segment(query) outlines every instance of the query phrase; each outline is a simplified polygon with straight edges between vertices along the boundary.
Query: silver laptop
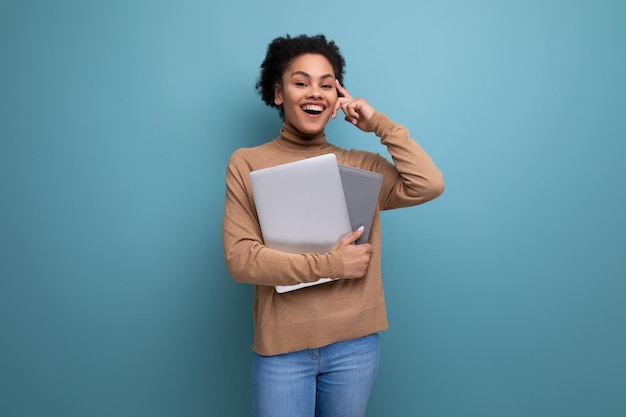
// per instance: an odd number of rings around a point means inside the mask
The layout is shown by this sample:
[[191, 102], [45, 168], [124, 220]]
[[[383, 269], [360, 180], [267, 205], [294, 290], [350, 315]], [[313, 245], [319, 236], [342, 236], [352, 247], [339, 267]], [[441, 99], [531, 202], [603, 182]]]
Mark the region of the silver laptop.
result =
[[[270, 248], [290, 253], [325, 253], [333, 249], [342, 237], [352, 230], [338, 163], [334, 154], [327, 154], [254, 171], [250, 173], [250, 180], [258, 217], [265, 245]], [[287, 286], [277, 286], [276, 291], [281, 293], [331, 281], [334, 277], [327, 277], [314, 282]]]

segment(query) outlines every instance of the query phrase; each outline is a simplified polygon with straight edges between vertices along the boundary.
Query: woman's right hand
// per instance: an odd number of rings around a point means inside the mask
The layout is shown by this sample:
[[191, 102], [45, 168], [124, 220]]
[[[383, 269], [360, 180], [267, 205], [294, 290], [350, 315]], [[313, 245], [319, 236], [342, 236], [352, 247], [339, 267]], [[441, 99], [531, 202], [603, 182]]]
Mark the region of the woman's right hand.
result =
[[358, 244], [359, 245], [353, 243], [363, 234], [365, 228], [362, 227], [342, 238], [333, 250], [334, 251], [339, 253], [342, 258], [344, 267], [344, 274], [343, 278], [360, 278], [364, 277], [367, 271], [372, 250], [372, 245], [368, 243]]

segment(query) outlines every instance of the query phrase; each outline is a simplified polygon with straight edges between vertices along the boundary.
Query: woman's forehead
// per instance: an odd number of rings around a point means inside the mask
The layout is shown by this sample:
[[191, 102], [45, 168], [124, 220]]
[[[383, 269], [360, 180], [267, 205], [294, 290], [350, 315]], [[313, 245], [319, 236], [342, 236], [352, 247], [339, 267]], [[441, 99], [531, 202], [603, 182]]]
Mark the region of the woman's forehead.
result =
[[286, 75], [290, 76], [294, 73], [306, 73], [313, 77], [318, 77], [330, 75], [334, 77], [334, 71], [332, 66], [328, 60], [323, 55], [317, 54], [303, 54], [293, 59], [285, 71]]

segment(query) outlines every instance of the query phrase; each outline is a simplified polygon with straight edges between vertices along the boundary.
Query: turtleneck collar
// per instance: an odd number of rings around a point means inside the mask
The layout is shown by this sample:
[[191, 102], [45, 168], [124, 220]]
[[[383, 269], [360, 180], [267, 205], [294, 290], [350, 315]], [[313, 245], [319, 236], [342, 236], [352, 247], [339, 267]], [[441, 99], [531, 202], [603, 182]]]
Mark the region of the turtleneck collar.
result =
[[293, 150], [314, 150], [312, 149], [320, 150], [331, 146], [326, 141], [326, 137], [324, 131], [311, 135], [305, 134], [287, 122], [284, 122], [281, 130], [280, 131], [280, 135], [275, 141], [278, 145], [286, 149]]

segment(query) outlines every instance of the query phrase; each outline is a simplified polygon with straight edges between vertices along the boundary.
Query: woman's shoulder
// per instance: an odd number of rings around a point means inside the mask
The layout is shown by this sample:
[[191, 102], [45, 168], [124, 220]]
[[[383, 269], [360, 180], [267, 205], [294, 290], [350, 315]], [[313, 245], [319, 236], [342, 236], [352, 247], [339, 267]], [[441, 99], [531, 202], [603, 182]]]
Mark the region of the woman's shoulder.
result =
[[252, 147], [245, 147], [239, 148], [232, 152], [229, 159], [230, 163], [238, 163], [257, 160], [263, 157], [272, 153], [273, 146], [273, 142], [268, 142], [263, 144]]

